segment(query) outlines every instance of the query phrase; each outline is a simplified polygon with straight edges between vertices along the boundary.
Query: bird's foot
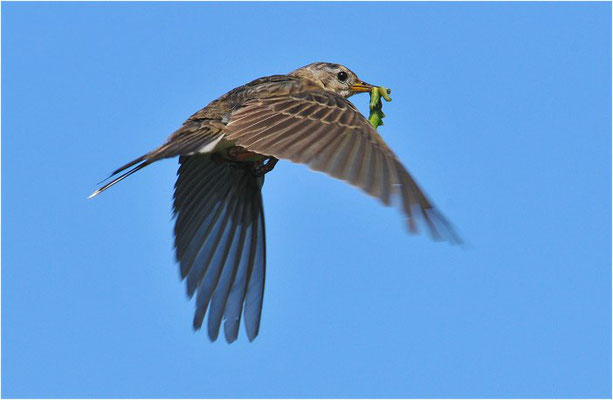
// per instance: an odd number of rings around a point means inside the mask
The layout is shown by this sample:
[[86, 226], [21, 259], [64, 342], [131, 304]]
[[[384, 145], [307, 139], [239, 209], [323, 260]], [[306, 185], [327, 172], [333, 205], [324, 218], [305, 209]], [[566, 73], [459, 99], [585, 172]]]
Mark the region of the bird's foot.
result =
[[242, 147], [238, 146], [234, 146], [227, 150], [226, 157], [215, 154], [212, 157], [213, 161], [219, 164], [224, 163], [228, 163], [233, 167], [244, 168], [250, 170], [255, 177], [260, 177], [273, 170], [278, 160], [277, 158], [270, 156], [265, 156], [249, 151]]
[[265, 160], [254, 162], [253, 175], [256, 177], [260, 177], [273, 170], [275, 166], [278, 161], [278, 159], [274, 157], [267, 157]]

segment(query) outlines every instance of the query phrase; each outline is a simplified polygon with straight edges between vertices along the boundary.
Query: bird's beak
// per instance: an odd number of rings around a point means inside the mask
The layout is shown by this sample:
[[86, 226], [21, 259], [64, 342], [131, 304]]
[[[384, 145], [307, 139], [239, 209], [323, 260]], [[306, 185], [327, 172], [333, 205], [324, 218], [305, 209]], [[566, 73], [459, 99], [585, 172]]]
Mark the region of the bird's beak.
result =
[[359, 82], [350, 86], [350, 90], [355, 93], [366, 92], [371, 92], [371, 91], [374, 86], [362, 81]]

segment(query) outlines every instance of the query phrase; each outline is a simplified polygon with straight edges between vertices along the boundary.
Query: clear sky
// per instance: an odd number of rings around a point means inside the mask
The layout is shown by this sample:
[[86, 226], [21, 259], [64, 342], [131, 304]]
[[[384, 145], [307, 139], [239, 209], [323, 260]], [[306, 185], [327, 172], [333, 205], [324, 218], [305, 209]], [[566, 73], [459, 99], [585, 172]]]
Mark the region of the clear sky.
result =
[[[2, 397], [611, 397], [611, 3], [263, 4], [175, 3], [80, 4], [2, 3]], [[469, 244], [466, 249], [407, 234], [402, 215], [348, 185], [289, 162], [279, 163], [264, 185], [268, 255], [266, 288], [260, 336], [250, 344], [242, 328], [237, 343], [210, 343], [205, 333], [192, 333], [193, 303], [188, 303], [172, 253], [171, 197], [178, 161], [169, 159], [147, 168], [92, 201], [85, 199], [111, 170], [157, 146], [192, 113], [234, 87], [261, 76], [287, 72], [314, 61], [343, 62], [364, 80], [393, 88], [393, 101], [384, 105], [387, 117], [380, 133]], [[366, 114], [368, 95], [351, 99]]]

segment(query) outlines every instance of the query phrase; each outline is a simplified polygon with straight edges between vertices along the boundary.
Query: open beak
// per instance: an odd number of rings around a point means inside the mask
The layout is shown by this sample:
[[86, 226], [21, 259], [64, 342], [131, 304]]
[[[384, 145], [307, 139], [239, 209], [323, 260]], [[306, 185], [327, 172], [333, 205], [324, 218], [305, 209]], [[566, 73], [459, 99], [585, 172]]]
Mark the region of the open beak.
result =
[[359, 82], [350, 86], [350, 90], [355, 93], [366, 92], [371, 92], [373, 85], [371, 85], [362, 81]]

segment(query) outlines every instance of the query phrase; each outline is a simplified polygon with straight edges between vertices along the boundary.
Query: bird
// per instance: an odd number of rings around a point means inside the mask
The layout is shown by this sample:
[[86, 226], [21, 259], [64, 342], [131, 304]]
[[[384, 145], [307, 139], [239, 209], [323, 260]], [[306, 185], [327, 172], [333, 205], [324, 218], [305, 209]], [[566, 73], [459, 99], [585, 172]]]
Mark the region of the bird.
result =
[[261, 192], [265, 175], [271, 172], [279, 160], [288, 160], [345, 181], [388, 205], [397, 198], [411, 232], [418, 232], [417, 219], [424, 222], [433, 238], [459, 244], [461, 240], [450, 223], [430, 201], [400, 161], [369, 122], [348, 99], [355, 94], [370, 92], [374, 86], [359, 79], [355, 73], [339, 63], [315, 62], [288, 73], [263, 77], [231, 90], [195, 113], [160, 146], [113, 171], [108, 179], [114, 178], [89, 196], [94, 197], [136, 172], [157, 161], [178, 156], [179, 166], [173, 195], [174, 237], [175, 256], [190, 299], [196, 294], [193, 328], [200, 331], [208, 310], [207, 332], [210, 340], [215, 341], [219, 336], [222, 320], [225, 339], [230, 344], [237, 339], [242, 315], [248, 340], [252, 342], [259, 333], [264, 291], [266, 255], [264, 214]]

